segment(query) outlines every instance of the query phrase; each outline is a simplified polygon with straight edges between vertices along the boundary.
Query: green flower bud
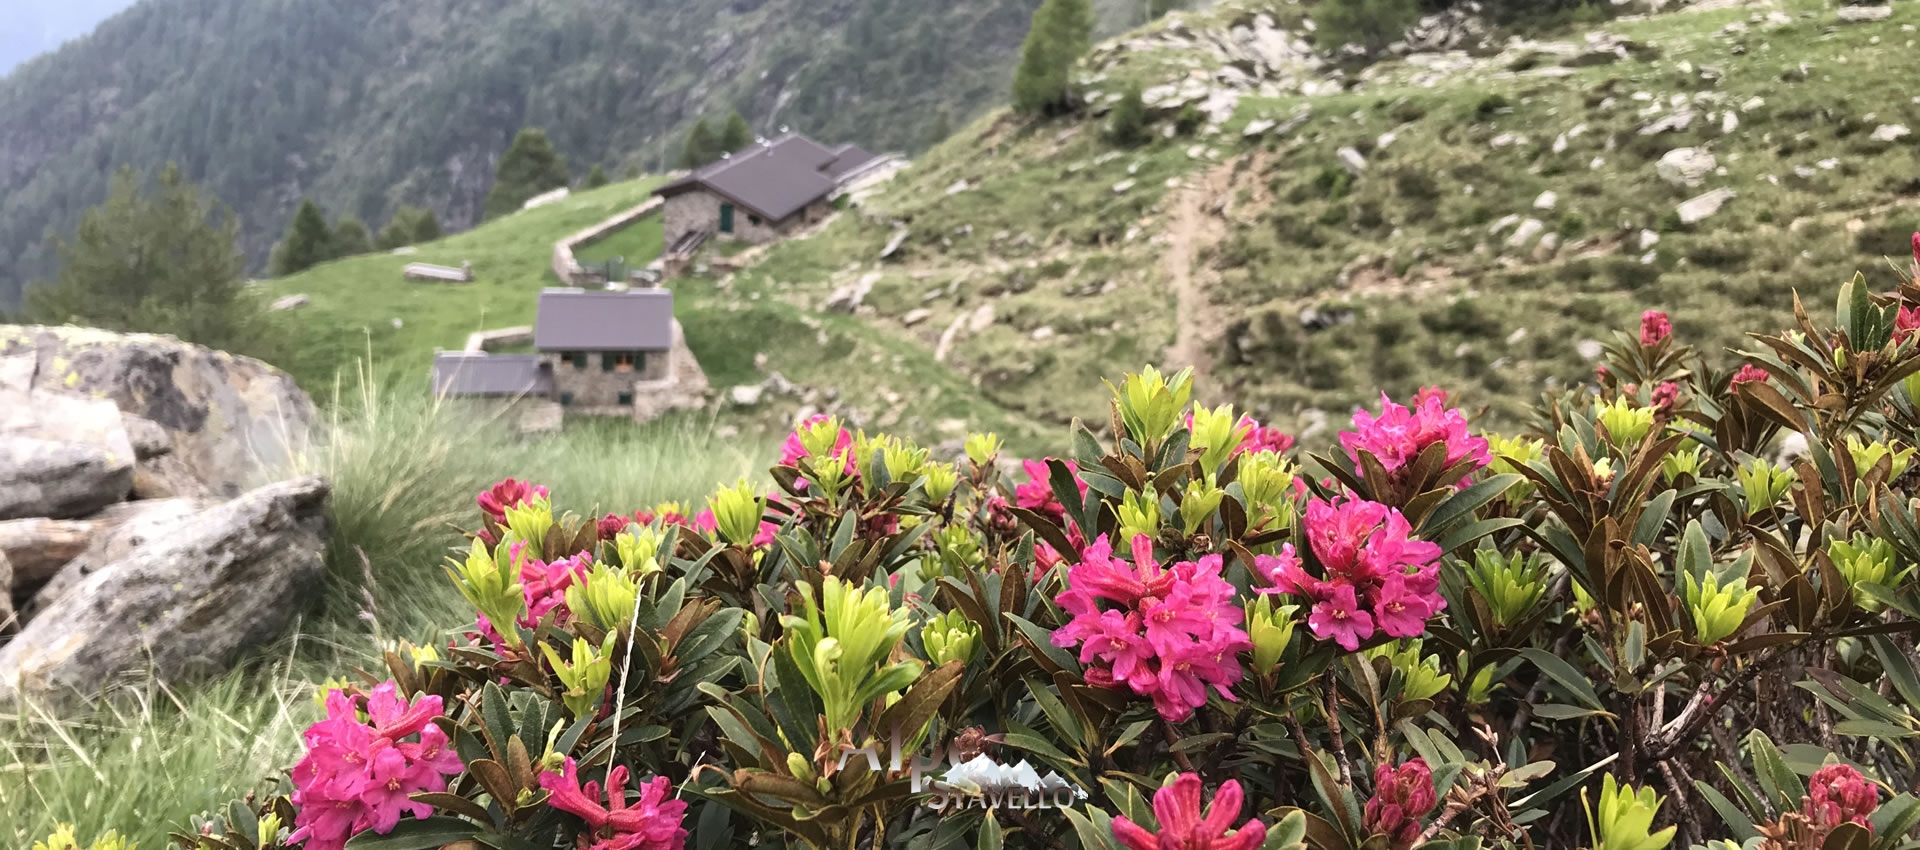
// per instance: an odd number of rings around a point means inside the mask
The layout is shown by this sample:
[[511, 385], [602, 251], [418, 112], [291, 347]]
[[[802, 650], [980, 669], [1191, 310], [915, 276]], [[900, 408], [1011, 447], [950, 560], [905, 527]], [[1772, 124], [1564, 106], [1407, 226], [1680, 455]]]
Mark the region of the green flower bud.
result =
[[1863, 475], [1879, 463], [1882, 458], [1891, 456], [1888, 480], [1898, 479], [1906, 470], [1915, 452], [1913, 447], [1896, 448], [1879, 441], [1869, 443], [1862, 441], [1857, 435], [1847, 435], [1846, 446], [1858, 473]]
[[1002, 440], [995, 433], [976, 433], [969, 435], [964, 444], [964, 450], [967, 457], [976, 468], [987, 468], [996, 460], [1002, 446]]
[[1770, 462], [1761, 458], [1756, 458], [1736, 469], [1736, 475], [1741, 485], [1746, 501], [1748, 517], [1757, 514], [1775, 505], [1785, 495], [1797, 478], [1791, 469], [1776, 467]]
[[812, 782], [815, 778], [813, 765], [805, 756], [796, 752], [791, 752], [787, 755], [786, 763], [790, 772], [795, 778], [805, 782]]
[[737, 546], [749, 546], [758, 532], [767, 501], [756, 494], [743, 477], [734, 489], [721, 489], [709, 499], [717, 529], [723, 538]]
[[1722, 587], [1716, 574], [1708, 573], [1703, 583], [1696, 580], [1691, 573], [1685, 575], [1686, 600], [1694, 621], [1695, 635], [1701, 645], [1710, 645], [1729, 638], [1738, 631], [1758, 597], [1758, 590], [1747, 587], [1743, 582]]
[[553, 526], [554, 520], [549, 499], [543, 496], [535, 496], [505, 509], [505, 524], [515, 537], [532, 545], [537, 551], [544, 542], [549, 529]]
[[1596, 421], [1605, 431], [1610, 441], [1617, 447], [1623, 448], [1636, 445], [1653, 430], [1655, 409], [1651, 407], [1637, 407], [1624, 397], [1619, 397], [1609, 404], [1596, 401], [1594, 409]]
[[1525, 620], [1547, 589], [1545, 561], [1537, 556], [1531, 558], [1518, 551], [1505, 560], [1495, 549], [1484, 548], [1473, 551], [1473, 560], [1466, 570], [1468, 580], [1486, 603], [1495, 623], [1503, 627], [1513, 626]]
[[1278, 669], [1280, 658], [1290, 642], [1296, 623], [1294, 615], [1301, 609], [1298, 605], [1273, 606], [1271, 595], [1261, 594], [1246, 604], [1247, 632], [1253, 644], [1253, 673], [1260, 675], [1270, 674]]
[[1829, 545], [1827, 554], [1852, 591], [1855, 604], [1863, 610], [1876, 613], [1885, 606], [1861, 588], [1864, 583], [1891, 587], [1910, 571], [1911, 567], [1895, 572], [1896, 554], [1890, 542], [1862, 533], [1856, 533], [1851, 541], [1834, 540]]
[[598, 650], [583, 638], [574, 638], [570, 660], [563, 661], [549, 644], [540, 644], [549, 665], [566, 688], [562, 693], [562, 701], [575, 718], [588, 717], [596, 713], [610, 677], [612, 655], [616, 638], [615, 632], [608, 632]]
[[1612, 458], [1601, 458], [1593, 462], [1592, 471], [1595, 480], [1603, 483], [1611, 481], [1615, 472], [1612, 462]]
[[624, 531], [616, 535], [614, 542], [615, 553], [623, 570], [637, 578], [662, 570], [657, 558], [660, 545], [663, 541], [661, 533], [651, 527], [642, 527], [637, 533]]
[[1225, 491], [1216, 486], [1213, 475], [1208, 475], [1201, 479], [1190, 481], [1184, 491], [1179, 508], [1182, 520], [1186, 533], [1191, 534], [1197, 533], [1214, 513], [1225, 495]]
[[910, 481], [922, 475], [927, 465], [929, 452], [900, 439], [892, 439], [883, 449], [882, 460], [892, 481]]
[[924, 489], [928, 502], [933, 505], [943, 505], [956, 488], [958, 481], [958, 473], [954, 465], [949, 463], [926, 463], [921, 473], [925, 476]]
[[957, 660], [964, 664], [972, 661], [978, 654], [980, 628], [956, 609], [929, 620], [921, 632], [922, 642], [932, 663], [938, 665]]
[[797, 430], [801, 445], [809, 457], [813, 459], [813, 466], [817, 468], [828, 464], [823, 459], [834, 458], [842, 427], [839, 418], [830, 416], [819, 421], [801, 425]]
[[811, 584], [799, 585], [804, 616], [782, 616], [788, 653], [809, 685], [822, 698], [824, 722], [830, 737], [853, 728], [866, 704], [911, 685], [924, 668], [917, 658], [888, 663], [888, 659], [900, 644], [911, 623], [907, 610], [891, 608], [886, 588], [875, 587], [862, 591], [858, 586], [835, 577], [826, 577], [817, 601]]
[[639, 590], [639, 578], [637, 574], [614, 568], [603, 562], [596, 562], [586, 576], [570, 585], [564, 593], [568, 609], [576, 615], [583, 617], [599, 628], [613, 630], [627, 626], [632, 619]]
[[1451, 682], [1451, 674], [1441, 674], [1438, 655], [1421, 656], [1422, 641], [1416, 639], [1404, 641], [1405, 646], [1396, 648], [1396, 644], [1387, 644], [1368, 651], [1368, 657], [1385, 657], [1406, 679], [1401, 692], [1402, 701], [1429, 699], [1445, 690]]
[[1293, 486], [1295, 475], [1292, 464], [1277, 452], [1264, 450], [1247, 454], [1241, 457], [1236, 480], [1240, 485], [1255, 527], [1284, 529], [1292, 526], [1296, 509], [1293, 500]]
[[281, 821], [278, 815], [270, 812], [258, 820], [256, 834], [256, 847], [269, 847], [278, 843], [278, 837], [282, 827]]
[[1143, 446], [1158, 442], [1172, 433], [1191, 398], [1192, 369], [1184, 369], [1169, 379], [1152, 366], [1147, 366], [1139, 373], [1129, 374], [1118, 389], [1108, 382], [1108, 386], [1118, 406], [1127, 436]]
[[1245, 436], [1231, 404], [1225, 404], [1214, 410], [1196, 406], [1192, 417], [1190, 447], [1203, 450], [1201, 466], [1203, 471], [1211, 473], [1219, 469], [1242, 442]]
[[1587, 813], [1594, 850], [1663, 850], [1671, 841], [1678, 827], [1670, 826], [1656, 833], [1648, 832], [1663, 801], [1650, 786], [1637, 790], [1630, 786], [1619, 785], [1611, 773], [1605, 774], [1597, 810], [1587, 803], [1587, 791], [1582, 789], [1582, 801]]
[[[1517, 473], [1520, 468], [1543, 456], [1545, 444], [1543, 440], [1527, 440], [1522, 437], [1502, 437], [1490, 434], [1485, 437], [1489, 441], [1490, 469], [1493, 474]], [[1524, 479], [1510, 486], [1503, 495], [1513, 501], [1523, 501], [1533, 493], [1535, 488], [1531, 481]]]
[[523, 587], [519, 581], [520, 572], [525, 560], [525, 546], [511, 534], [489, 551], [483, 541], [474, 540], [465, 561], [451, 563], [446, 569], [464, 598], [499, 629], [509, 645], [518, 646], [521, 641], [512, 624], [526, 611]]
[[1159, 498], [1130, 490], [1123, 495], [1123, 500], [1117, 511], [1120, 523], [1119, 540], [1128, 541], [1141, 534], [1152, 538], [1158, 535], [1161, 525]]
[[1677, 450], [1662, 458], [1662, 479], [1669, 482], [1677, 481], [1683, 476], [1699, 477], [1703, 463], [1703, 447], [1696, 446], [1690, 449]]

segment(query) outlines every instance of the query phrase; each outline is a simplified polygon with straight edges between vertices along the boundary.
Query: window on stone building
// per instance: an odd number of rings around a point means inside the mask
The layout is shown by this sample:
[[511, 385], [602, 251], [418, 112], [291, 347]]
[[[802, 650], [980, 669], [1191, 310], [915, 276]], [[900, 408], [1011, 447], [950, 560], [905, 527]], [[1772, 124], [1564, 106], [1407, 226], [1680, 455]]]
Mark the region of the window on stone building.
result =
[[561, 392], [559, 399], [559, 403], [563, 406], [571, 406], [574, 400], [574, 395], [570, 392]]
[[632, 406], [634, 399], [634, 394], [631, 392], [620, 392], [617, 397], [617, 403], [622, 406]]
[[561, 353], [560, 358], [562, 363], [571, 365], [577, 369], [583, 369], [587, 367], [588, 353], [583, 351], [569, 351]]
[[602, 354], [603, 371], [619, 371], [623, 372], [634, 371], [638, 366], [639, 356], [637, 352], [606, 352]]

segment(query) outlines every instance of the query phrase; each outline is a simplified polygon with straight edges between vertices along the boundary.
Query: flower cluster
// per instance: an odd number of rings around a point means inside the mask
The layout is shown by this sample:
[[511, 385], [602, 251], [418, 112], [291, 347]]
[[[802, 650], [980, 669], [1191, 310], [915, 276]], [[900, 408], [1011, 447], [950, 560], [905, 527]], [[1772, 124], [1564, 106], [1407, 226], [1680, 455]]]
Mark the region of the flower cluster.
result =
[[444, 791], [447, 777], [465, 769], [444, 731], [430, 721], [443, 712], [439, 696], [425, 696], [410, 704], [396, 693], [396, 685], [390, 680], [376, 687], [368, 697], [366, 721], [361, 719], [350, 697], [335, 689], [326, 700], [327, 718], [312, 725], [304, 734], [306, 756], [293, 768], [291, 801], [298, 811], [289, 843], [303, 843], [307, 850], [340, 850], [350, 836], [369, 829], [380, 835], [392, 831], [404, 812], [423, 819], [432, 813], [432, 806], [410, 800], [411, 793]]
[[1672, 327], [1668, 314], [1662, 311], [1648, 310], [1641, 316], [1640, 345], [1649, 347], [1657, 345], [1667, 339], [1672, 334]]
[[1363, 409], [1355, 412], [1353, 418], [1354, 431], [1342, 432], [1339, 440], [1351, 457], [1358, 461], [1361, 451], [1366, 451], [1377, 459], [1387, 472], [1392, 473], [1412, 463], [1429, 446], [1438, 443], [1445, 445], [1445, 466], [1450, 467], [1464, 461], [1472, 461], [1475, 470], [1489, 463], [1488, 441], [1469, 433], [1466, 417], [1460, 410], [1447, 408], [1445, 392], [1423, 390], [1413, 401], [1412, 409], [1395, 403], [1382, 393], [1382, 413], [1377, 418]]
[[[1045, 461], [1053, 458], [1041, 460], [1026, 459], [1021, 462], [1028, 477], [1027, 481], [1015, 487], [1015, 502], [1017, 506], [1048, 516], [1059, 522], [1065, 522], [1066, 514], [1051, 485], [1051, 472]], [[1079, 478], [1077, 464], [1067, 460], [1066, 466], [1072, 475], [1083, 499], [1089, 486]]]
[[656, 777], [638, 787], [640, 798], [630, 805], [626, 798], [627, 767], [615, 766], [608, 772], [604, 806], [599, 782], [581, 783], [575, 761], [570, 757], [565, 759], [562, 772], [543, 772], [539, 779], [540, 786], [551, 793], [550, 805], [580, 817], [589, 829], [578, 838], [581, 850], [683, 850], [688, 832], [682, 825], [687, 803], [669, 798], [670, 784], [665, 777]]
[[1365, 805], [1363, 823], [1368, 834], [1387, 836], [1389, 846], [1397, 849], [1415, 847], [1421, 831], [1421, 819], [1431, 812], [1437, 803], [1436, 792], [1429, 768], [1423, 758], [1414, 758], [1393, 769], [1384, 763], [1376, 767], [1374, 795]]
[[[514, 624], [527, 630], [537, 627], [543, 617], [554, 612], [557, 623], [564, 624], [572, 617], [566, 602], [567, 589], [586, 577], [593, 565], [593, 557], [585, 552], [550, 562], [530, 557], [522, 559], [524, 543], [516, 540], [510, 542], [513, 562], [520, 563], [519, 578], [526, 607]], [[477, 615], [477, 628], [480, 634], [496, 645], [504, 643], [496, 625], [484, 613]]]
[[1201, 806], [1202, 784], [1197, 773], [1181, 773], [1173, 783], [1156, 791], [1153, 800], [1154, 815], [1159, 827], [1158, 832], [1150, 832], [1123, 815], [1113, 818], [1111, 827], [1115, 838], [1130, 850], [1255, 850], [1266, 840], [1267, 829], [1257, 818], [1248, 820], [1236, 830], [1229, 831], [1243, 806], [1243, 793], [1238, 781], [1230, 780], [1222, 784], [1204, 814]]
[[1771, 376], [1766, 370], [1752, 364], [1744, 364], [1732, 377], [1729, 382], [1729, 391], [1735, 391], [1742, 383], [1755, 382], [1767, 382]]
[[1315, 600], [1307, 622], [1317, 638], [1334, 640], [1351, 652], [1378, 630], [1393, 637], [1415, 637], [1424, 632], [1427, 619], [1447, 606], [1438, 591], [1438, 544], [1409, 539], [1411, 528], [1399, 511], [1382, 504], [1351, 497], [1337, 504], [1317, 499], [1309, 502], [1305, 514], [1305, 532], [1313, 553], [1326, 572], [1322, 579], [1308, 574], [1291, 546], [1283, 546], [1279, 556], [1256, 556], [1255, 570], [1273, 586], [1257, 592], [1282, 592]]
[[490, 546], [498, 542], [490, 529], [505, 526], [507, 509], [546, 499], [550, 496], [546, 487], [507, 478], [477, 496], [476, 502], [490, 522], [478, 533]]
[[1832, 827], [1848, 821], [1870, 827], [1870, 817], [1878, 805], [1878, 789], [1853, 767], [1843, 764], [1830, 764], [1820, 768], [1810, 777], [1808, 794], [1803, 800], [1803, 813], [1815, 826]]
[[[1226, 699], [1235, 699], [1227, 688], [1241, 680], [1244, 671], [1236, 654], [1253, 646], [1246, 632], [1237, 626], [1245, 613], [1234, 601], [1235, 589], [1221, 577], [1222, 557], [1216, 554], [1162, 568], [1153, 558], [1151, 541], [1143, 535], [1132, 538], [1132, 564], [1114, 557], [1104, 534], [1081, 553], [1081, 562], [1068, 569], [1068, 587], [1055, 600], [1073, 619], [1051, 635], [1053, 644], [1064, 649], [1078, 645], [1088, 684], [1129, 688], [1137, 695], [1150, 697], [1164, 719], [1182, 722], [1206, 702], [1209, 686]], [[1113, 604], [1102, 608], [1101, 599]]]
[[[804, 433], [824, 425], [833, 420], [825, 414], [818, 414], [801, 422], [788, 436], [783, 445], [779, 466], [797, 467], [801, 459], [814, 456], [803, 438]], [[828, 456], [843, 459], [846, 471], [857, 475], [853, 451], [853, 435], [844, 428], [840, 428]]]

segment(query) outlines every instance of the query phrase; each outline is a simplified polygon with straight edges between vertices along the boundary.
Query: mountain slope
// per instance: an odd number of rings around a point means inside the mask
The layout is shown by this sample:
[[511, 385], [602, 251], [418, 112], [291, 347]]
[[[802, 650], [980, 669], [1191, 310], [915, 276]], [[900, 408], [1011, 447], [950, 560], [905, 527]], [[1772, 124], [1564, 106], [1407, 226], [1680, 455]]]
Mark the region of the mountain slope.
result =
[[[315, 196], [332, 215], [352, 212], [377, 225], [399, 204], [431, 205], [452, 228], [475, 221], [499, 153], [522, 125], [543, 126], [580, 175], [591, 165], [668, 165], [693, 118], [738, 107], [763, 132], [787, 124], [829, 141], [857, 141], [876, 150], [918, 148], [944, 108], [957, 123], [999, 99], [1036, 0], [978, 0], [928, 5], [902, 0], [579, 0], [339, 0], [149, 0], [108, 21], [92, 35], [0, 81], [0, 304], [16, 303], [23, 283], [46, 276], [52, 261], [45, 233], [70, 229], [80, 210], [100, 201], [113, 168], [124, 163], [149, 170], [171, 160], [241, 214], [246, 251], [257, 269], [299, 197]], [[1102, 0], [1109, 32], [1139, 3]]]
[[[1101, 406], [1101, 379], [1142, 362], [1201, 369], [1201, 394], [1304, 430], [1387, 392], [1403, 399], [1421, 385], [1447, 386], [1469, 405], [1500, 403], [1491, 421], [1514, 421], [1530, 394], [1590, 379], [1605, 328], [1631, 326], [1644, 309], [1671, 310], [1681, 340], [1697, 345], [1715, 370], [1736, 362], [1724, 349], [1743, 344], [1729, 329], [1777, 324], [1796, 290], [1824, 292], [1859, 269], [1889, 287], [1883, 256], [1905, 257], [1909, 233], [1920, 228], [1920, 182], [1914, 181], [1920, 108], [1901, 92], [1920, 69], [1912, 30], [1920, 11], [1897, 4], [1889, 21], [1849, 24], [1816, 0], [1710, 4], [1473, 52], [1424, 52], [1344, 73], [1313, 56], [1306, 7], [1277, 0], [1227, 0], [1211, 10], [1174, 17], [1095, 52], [1080, 79], [1102, 104], [1138, 81], [1159, 115], [1152, 144], [1129, 150], [1108, 145], [1096, 118], [1033, 122], [1000, 112], [972, 124], [816, 239], [777, 248], [732, 287], [817, 307], [835, 287], [880, 270], [862, 314], [907, 334], [978, 385], [991, 401], [1046, 422]], [[1714, 214], [1689, 224], [1679, 206], [1718, 189], [1733, 193]], [[875, 257], [899, 227], [909, 232], [901, 251], [882, 264]], [[1192, 134], [1172, 136], [1181, 106], [1191, 105]]]

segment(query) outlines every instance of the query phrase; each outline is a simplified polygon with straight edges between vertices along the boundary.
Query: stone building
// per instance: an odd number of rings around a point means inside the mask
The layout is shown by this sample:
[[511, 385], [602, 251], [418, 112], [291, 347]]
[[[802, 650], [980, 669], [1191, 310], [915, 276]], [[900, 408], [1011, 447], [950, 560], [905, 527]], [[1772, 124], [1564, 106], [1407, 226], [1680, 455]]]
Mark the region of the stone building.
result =
[[671, 408], [700, 405], [708, 385], [686, 345], [679, 323], [674, 319], [672, 291], [662, 289], [590, 291], [576, 288], [551, 288], [541, 291], [533, 334], [534, 353], [442, 352], [435, 357], [432, 383], [436, 395], [488, 401], [517, 410], [523, 428], [542, 431], [556, 426], [563, 415], [622, 416], [644, 422]]
[[894, 162], [892, 157], [876, 156], [850, 143], [831, 149], [799, 134], [788, 134], [762, 141], [660, 187], [655, 193], [664, 199], [664, 239], [668, 254], [687, 253], [704, 240], [738, 240], [756, 244], [772, 241], [825, 218], [833, 211], [832, 200], [839, 191], [865, 174]]

